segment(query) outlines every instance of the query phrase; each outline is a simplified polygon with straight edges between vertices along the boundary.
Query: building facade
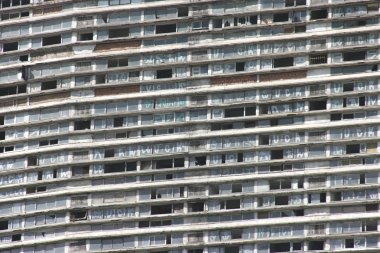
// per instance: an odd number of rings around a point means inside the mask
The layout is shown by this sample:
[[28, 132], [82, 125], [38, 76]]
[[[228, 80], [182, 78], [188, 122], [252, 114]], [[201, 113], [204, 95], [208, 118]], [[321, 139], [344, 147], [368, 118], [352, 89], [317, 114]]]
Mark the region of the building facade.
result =
[[379, 173], [380, 169], [379, 144], [379, 0], [186, 0], [0, 0], [0, 253], [147, 252], [166, 253], [257, 253], [292, 252], [380, 252]]

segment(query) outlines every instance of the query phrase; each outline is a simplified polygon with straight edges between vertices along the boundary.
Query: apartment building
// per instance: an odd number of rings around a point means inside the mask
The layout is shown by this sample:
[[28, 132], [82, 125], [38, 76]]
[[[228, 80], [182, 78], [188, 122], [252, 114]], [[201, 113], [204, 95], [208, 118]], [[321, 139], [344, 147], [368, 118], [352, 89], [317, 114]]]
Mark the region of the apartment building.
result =
[[0, 253], [79, 253], [83, 252], [198, 253], [355, 252], [380, 252], [379, 173], [380, 169], [379, 56], [379, 0], [13, 0], [0, 0]]

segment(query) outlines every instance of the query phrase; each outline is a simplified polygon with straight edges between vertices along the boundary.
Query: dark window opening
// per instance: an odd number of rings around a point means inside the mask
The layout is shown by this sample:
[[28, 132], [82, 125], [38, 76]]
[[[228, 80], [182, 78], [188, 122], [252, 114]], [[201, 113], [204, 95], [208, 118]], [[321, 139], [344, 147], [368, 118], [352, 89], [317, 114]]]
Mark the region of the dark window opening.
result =
[[7, 230], [8, 228], [8, 221], [6, 220], [4, 221], [0, 221], [0, 230]]
[[21, 234], [14, 234], [16, 235], [12, 235], [12, 241], [21, 241]]
[[269, 217], [269, 213], [267, 212], [258, 212], [258, 219], [268, 219]]
[[140, 72], [138, 71], [131, 71], [130, 73], [129, 71], [130, 80], [138, 80], [139, 76], [140, 76]]
[[104, 157], [107, 158], [114, 157], [114, 149], [106, 149], [105, 152]]
[[76, 221], [83, 220], [87, 220], [87, 211], [74, 211], [70, 213], [70, 221]]
[[125, 172], [125, 163], [123, 162], [119, 163], [105, 164], [104, 167], [104, 173], [114, 173]]
[[80, 34], [79, 39], [81, 41], [89, 41], [93, 40], [93, 33], [83, 33], [85, 34]]
[[177, 158], [175, 159], [174, 160], [174, 167], [184, 167], [184, 158]]
[[121, 118], [114, 118], [113, 126], [116, 127], [121, 127], [123, 126], [124, 118], [120, 117]]
[[235, 199], [233, 200], [226, 200], [226, 209], [240, 209], [240, 199]]
[[286, 0], [285, 3], [285, 7], [290, 7], [294, 6], [294, 0]]
[[270, 186], [270, 190], [287, 189], [291, 189], [291, 180], [287, 180], [283, 179], [284, 180], [273, 180], [269, 182]]
[[327, 9], [324, 9], [320, 10], [315, 10], [310, 12], [310, 20], [323, 19], [328, 17], [328, 13]]
[[188, 7], [179, 7], [178, 10], [178, 17], [187, 17], [188, 15]]
[[291, 244], [289, 243], [273, 243], [271, 244], [270, 245], [270, 252], [290, 252], [291, 250], [290, 251], [291, 247]]
[[352, 113], [345, 113], [347, 114], [343, 114], [342, 118], [345, 119], [354, 119], [354, 114]]
[[244, 108], [232, 108], [230, 109], [225, 109], [225, 116], [224, 116], [225, 118], [238, 117], [243, 117], [244, 115]]
[[285, 22], [289, 21], [289, 13], [276, 13], [278, 14], [274, 14], [273, 17], [273, 22]]
[[136, 171], [137, 169], [137, 162], [129, 162], [127, 163], [126, 164], [126, 170], [129, 171]]
[[150, 226], [149, 221], [139, 221], [139, 226], [138, 224], [139, 228], [143, 228], [148, 227]]
[[127, 137], [126, 133], [116, 133], [116, 139], [122, 139]]
[[275, 199], [275, 205], [288, 205], [288, 196], [276, 196]]
[[18, 88], [18, 93], [17, 91], [18, 94], [25, 93], [26, 93], [26, 85], [19, 85]]
[[256, 115], [256, 107], [246, 107], [245, 110], [245, 115], [248, 116], [252, 116]]
[[91, 121], [89, 120], [87, 121], [76, 121], [74, 124], [74, 130], [83, 130], [90, 129], [91, 127]]
[[172, 78], [172, 69], [166, 69], [162, 70], [157, 70], [157, 75], [156, 73], [157, 79], [166, 78]]
[[345, 239], [345, 248], [354, 248], [355, 243], [354, 245], [354, 239]]
[[61, 35], [57, 35], [57, 36], [46, 37], [42, 39], [42, 46], [47, 46], [57, 44], [61, 44]]
[[[167, 235], [166, 238], [166, 243], [167, 245], [171, 244], [171, 235]], [[162, 253], [164, 253], [163, 251]]]
[[168, 180], [172, 180], [173, 178], [173, 174], [166, 174], [166, 179]]
[[347, 145], [346, 148], [346, 154], [349, 154], [360, 153], [360, 144], [350, 144], [352, 145]]
[[239, 246], [229, 246], [224, 248], [224, 252], [233, 253], [239, 253], [240, 251]]
[[354, 83], [345, 83], [343, 86], [343, 92], [347, 92], [354, 91]]
[[283, 150], [272, 150], [271, 153], [271, 157], [272, 161], [274, 159], [283, 159]]
[[109, 38], [113, 38], [128, 37], [129, 35], [129, 29], [127, 28], [120, 28], [116, 29], [109, 29]]
[[100, 75], [96, 75], [96, 84], [104, 84], [106, 79], [106, 75], [104, 74]]
[[176, 24], [168, 24], [166, 25], [156, 25], [156, 34], [168, 33], [172, 33], [176, 32]]
[[18, 50], [18, 42], [14, 42], [10, 43], [4, 43], [3, 46], [3, 52], [14, 51], [14, 50]]
[[366, 51], [360, 51], [356, 52], [349, 52], [343, 53], [343, 61], [350, 61], [365, 60], [366, 58]]
[[237, 156], [237, 162], [243, 162], [244, 160], [244, 158], [243, 153], [238, 153]]
[[288, 57], [286, 58], [281, 58], [275, 59], [273, 60], [273, 64], [274, 68], [288, 67], [293, 66], [293, 57]]
[[367, 220], [363, 226], [362, 231], [377, 231], [377, 220]]
[[251, 25], [257, 24], [257, 19], [258, 21], [257, 15], [253, 16], [250, 16], [249, 18]]
[[365, 106], [365, 97], [363, 96], [364, 97], [359, 97], [359, 106]]
[[231, 233], [231, 239], [242, 239], [242, 230], [238, 229], [239, 230], [232, 230]]
[[365, 184], [365, 174], [360, 174], [360, 181], [359, 179], [360, 184]]
[[295, 31], [294, 29], [295, 33], [302, 33], [306, 32], [306, 25], [298, 25], [296, 26], [295, 27]]
[[327, 104], [326, 100], [323, 100], [319, 101], [309, 101], [309, 111], [322, 110], [326, 110], [326, 104]]
[[323, 250], [324, 248], [324, 241], [310, 241], [309, 244], [309, 250]]
[[38, 160], [37, 156], [31, 156], [29, 157], [28, 158], [28, 166], [36, 166], [38, 164]]
[[20, 61], [23, 62], [28, 61], [28, 57], [29, 59], [28, 55], [21, 55], [19, 58]]
[[214, 30], [216, 28], [222, 28], [223, 22], [223, 20], [221, 19], [215, 19], [211, 22], [213, 22], [213, 26]]
[[108, 68], [119, 67], [129, 66], [128, 65], [128, 58], [122, 58], [118, 59], [109, 59], [108, 62]]
[[366, 207], [366, 212], [377, 211], [378, 211], [378, 204], [369, 204], [365, 205]]
[[236, 72], [244, 71], [245, 66], [245, 62], [237, 62], [236, 65]]
[[191, 203], [191, 202], [188, 204], [189, 208], [189, 212], [200, 212], [204, 211], [204, 202], [197, 202]]
[[242, 192], [242, 184], [232, 184], [232, 193], [238, 193]]
[[0, 140], [5, 140], [5, 131], [1, 132], [0, 133]]
[[45, 186], [40, 186], [36, 188], [36, 192], [43, 192], [47, 190], [47, 187]]
[[334, 201], [340, 201], [342, 198], [342, 193], [340, 192], [335, 192], [331, 194], [331, 200]]
[[151, 209], [151, 213], [152, 215], [159, 214], [168, 214], [172, 213], [172, 205], [160, 205], [158, 206], [152, 206]]
[[7, 146], [4, 148], [5, 152], [15, 151], [14, 150], [14, 146]]
[[297, 216], [304, 216], [304, 210], [302, 209], [297, 209], [299, 210], [294, 210], [294, 215]]
[[156, 163], [156, 169], [172, 168], [173, 166], [173, 160], [171, 159], [166, 159], [162, 160], [157, 160]]
[[73, 177], [88, 176], [89, 174], [89, 166], [84, 166], [82, 167], [72, 167], [72, 175]]
[[39, 146], [45, 146], [49, 145], [49, 141], [47, 140], [42, 140], [39, 142]]
[[41, 90], [45, 90], [56, 89], [57, 87], [57, 82], [55, 79], [54, 81], [50, 81], [44, 82], [41, 83]]
[[310, 65], [319, 64], [326, 64], [327, 62], [327, 54], [320, 54], [316, 55], [310, 55], [309, 59]]
[[297, 242], [293, 242], [293, 251], [300, 250], [302, 249], [302, 243], [300, 242], [295, 243]]
[[201, 156], [203, 157], [197, 157], [193, 158], [195, 159], [195, 165], [197, 166], [201, 166], [206, 165], [206, 156]]
[[306, 5], [306, 0], [296, 0], [296, 6], [302, 6]]
[[11, 5], [11, 0], [3, 0], [1, 1], [2, 7], [3, 8], [10, 7]]
[[203, 253], [203, 251], [204, 253], [203, 248], [199, 249], [190, 249], [186, 251], [189, 253]]

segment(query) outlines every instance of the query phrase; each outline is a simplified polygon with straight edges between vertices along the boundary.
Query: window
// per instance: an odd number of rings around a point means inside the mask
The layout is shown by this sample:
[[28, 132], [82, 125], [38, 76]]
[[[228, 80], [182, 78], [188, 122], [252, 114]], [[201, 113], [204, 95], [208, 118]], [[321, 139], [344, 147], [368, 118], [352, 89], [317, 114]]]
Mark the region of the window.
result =
[[321, 64], [326, 64], [327, 62], [327, 54], [320, 54], [316, 55], [310, 55], [309, 58], [310, 65]]
[[89, 41], [93, 40], [93, 33], [81, 33], [83, 34], [79, 34], [79, 41]]
[[42, 140], [39, 142], [39, 146], [43, 146], [54, 145], [58, 144], [58, 139], [52, 139], [48, 140]]
[[3, 46], [3, 52], [13, 51], [18, 50], [18, 42], [12, 42], [10, 43], [4, 43]]
[[273, 22], [287, 22], [289, 19], [289, 13], [285, 12], [287, 13], [278, 13], [273, 15]]
[[121, 5], [130, 4], [131, 2], [131, 0], [109, 0], [109, 5]]
[[46, 46], [58, 44], [61, 44], [61, 35], [57, 35], [57, 36], [46, 37], [42, 39], [42, 46]]
[[10, 95], [26, 93], [26, 85], [17, 85], [19, 86], [15, 86], [0, 88], [0, 96], [6, 96]]
[[328, 14], [328, 13], [327, 9], [322, 9], [320, 10], [312, 10], [310, 13], [310, 20], [324, 19], [327, 18]]
[[84, 130], [91, 129], [91, 121], [89, 120], [87, 121], [76, 121], [74, 124], [74, 130]]
[[288, 67], [293, 66], [294, 59], [292, 58], [294, 57], [288, 57], [286, 58], [282, 58], [274, 59], [273, 62], [273, 67], [275, 68]]
[[57, 82], [55, 79], [54, 81], [50, 81], [44, 82], [41, 83], [41, 90], [45, 90], [56, 89], [57, 87]]
[[209, 20], [202, 20], [200, 21], [194, 21], [192, 25], [192, 29], [195, 30], [203, 30], [208, 29], [209, 25]]
[[172, 78], [172, 69], [166, 69], [162, 70], [157, 70], [156, 73], [156, 77], [157, 79], [166, 78]]
[[343, 53], [343, 61], [352, 61], [365, 60], [366, 58], [366, 51], [359, 51], [355, 52], [347, 52]]
[[115, 29], [109, 29], [109, 38], [113, 38], [128, 37], [129, 35], [129, 29], [127, 28], [119, 28]]
[[76, 166], [72, 167], [72, 176], [75, 177], [88, 176], [89, 174], [89, 166], [85, 166], [81, 167], [79, 166]]
[[128, 58], [119, 58], [115, 59], [109, 59], [108, 62], [108, 68], [121, 67], [129, 66], [128, 65]]
[[177, 27], [176, 24], [169, 24], [165, 25], [156, 25], [156, 34], [171, 33], [177, 32], [176, 31]]

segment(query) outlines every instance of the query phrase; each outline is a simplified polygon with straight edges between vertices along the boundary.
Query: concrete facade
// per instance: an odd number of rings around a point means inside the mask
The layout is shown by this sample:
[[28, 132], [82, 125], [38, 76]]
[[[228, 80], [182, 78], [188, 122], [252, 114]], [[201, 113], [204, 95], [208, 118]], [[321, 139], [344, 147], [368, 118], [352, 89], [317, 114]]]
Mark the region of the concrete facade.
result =
[[166, 253], [257, 253], [292, 252], [379, 252], [380, 215], [379, 208], [379, 122], [379, 0], [163, 0], [0, 0], [0, 253], [147, 252]]

